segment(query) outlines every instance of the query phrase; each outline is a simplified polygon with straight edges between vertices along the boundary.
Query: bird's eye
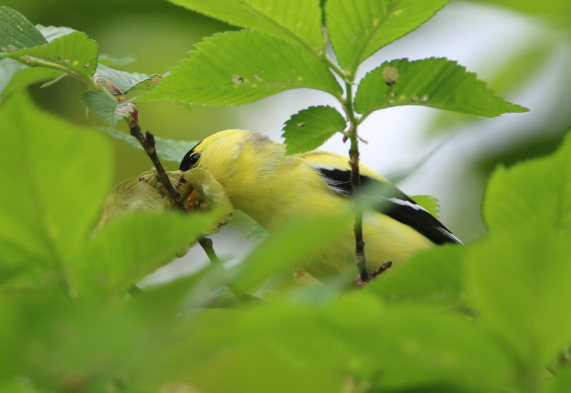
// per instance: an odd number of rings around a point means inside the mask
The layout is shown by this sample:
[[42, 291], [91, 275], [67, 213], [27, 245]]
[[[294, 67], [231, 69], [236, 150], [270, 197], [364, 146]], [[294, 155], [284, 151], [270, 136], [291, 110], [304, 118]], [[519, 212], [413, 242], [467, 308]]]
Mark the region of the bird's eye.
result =
[[189, 162], [191, 167], [195, 165], [198, 161], [199, 160], [201, 155], [198, 153], [195, 154], [190, 157], [190, 158]]

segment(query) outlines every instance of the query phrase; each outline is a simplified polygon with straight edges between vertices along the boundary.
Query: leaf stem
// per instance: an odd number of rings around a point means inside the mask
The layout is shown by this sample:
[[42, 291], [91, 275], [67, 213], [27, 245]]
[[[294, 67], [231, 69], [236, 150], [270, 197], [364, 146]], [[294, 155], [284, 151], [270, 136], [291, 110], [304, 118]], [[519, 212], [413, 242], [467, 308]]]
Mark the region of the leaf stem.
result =
[[[149, 131], [144, 135], [140, 127], [136, 121], [132, 121], [129, 125], [131, 135], [137, 139], [155, 166], [159, 180], [166, 189], [176, 208], [183, 214], [189, 213], [182, 201], [180, 193], [174, 188], [156, 152], [154, 135]], [[199, 237], [198, 241], [210, 260], [212, 264], [224, 270], [223, 265], [217, 256], [213, 248], [213, 243], [211, 239], [203, 237]], [[237, 299], [244, 303], [253, 299], [250, 295], [232, 285], [227, 285]]]

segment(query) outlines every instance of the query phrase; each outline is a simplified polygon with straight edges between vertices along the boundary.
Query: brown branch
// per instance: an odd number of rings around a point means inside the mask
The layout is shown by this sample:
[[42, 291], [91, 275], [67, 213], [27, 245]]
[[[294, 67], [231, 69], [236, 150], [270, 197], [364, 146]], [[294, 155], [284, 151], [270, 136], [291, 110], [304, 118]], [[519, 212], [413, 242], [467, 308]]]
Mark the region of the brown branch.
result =
[[[154, 135], [148, 130], [144, 136], [140, 127], [136, 121], [132, 121], [129, 125], [131, 135], [137, 139], [155, 166], [160, 183], [165, 187], [174, 204], [181, 213], [186, 214], [189, 213], [182, 201], [182, 198], [179, 192], [175, 190], [156, 152]], [[211, 239], [203, 237], [199, 237], [198, 242], [206, 253], [212, 264], [224, 270], [223, 265], [217, 256], [213, 248], [213, 243]], [[249, 301], [254, 298], [240, 289], [228, 284], [228, 288], [232, 291], [236, 298], [243, 302]]]
[[363, 210], [361, 198], [360, 169], [359, 171], [359, 151], [352, 146], [349, 153], [350, 157], [351, 174], [350, 181], [353, 191], [355, 210], [355, 215], [354, 230], [356, 250], [355, 256], [355, 261], [362, 281], [367, 283], [370, 279], [366, 266], [365, 247], [365, 243], [363, 239], [363, 235], [362, 220]]

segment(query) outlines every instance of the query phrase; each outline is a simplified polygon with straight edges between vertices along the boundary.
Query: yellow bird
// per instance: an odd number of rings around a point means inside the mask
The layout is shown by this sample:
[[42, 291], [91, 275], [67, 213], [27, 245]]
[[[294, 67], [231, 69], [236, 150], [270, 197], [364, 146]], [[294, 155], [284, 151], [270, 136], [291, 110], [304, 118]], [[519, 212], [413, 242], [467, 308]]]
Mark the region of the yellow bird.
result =
[[[347, 157], [330, 152], [317, 150], [301, 154], [286, 155], [286, 145], [274, 142], [266, 136], [256, 132], [240, 130], [227, 130], [215, 134], [205, 139], [187, 153], [180, 164], [180, 170], [187, 171], [196, 167], [206, 169], [223, 186], [234, 207], [250, 216], [270, 233], [289, 217], [312, 214], [327, 214], [351, 209], [351, 202], [350, 168]], [[372, 271], [388, 261], [398, 264], [404, 262], [413, 254], [437, 244], [460, 243], [460, 240], [426, 210], [380, 175], [361, 164], [360, 171], [364, 198], [375, 198], [375, 195], [367, 195], [366, 189], [383, 190], [377, 196], [382, 206], [376, 210], [364, 212], [363, 229], [368, 270]], [[321, 281], [347, 270], [354, 260], [355, 244], [352, 223], [347, 223], [346, 236], [334, 247], [324, 252], [319, 259], [302, 267], [310, 274]]]

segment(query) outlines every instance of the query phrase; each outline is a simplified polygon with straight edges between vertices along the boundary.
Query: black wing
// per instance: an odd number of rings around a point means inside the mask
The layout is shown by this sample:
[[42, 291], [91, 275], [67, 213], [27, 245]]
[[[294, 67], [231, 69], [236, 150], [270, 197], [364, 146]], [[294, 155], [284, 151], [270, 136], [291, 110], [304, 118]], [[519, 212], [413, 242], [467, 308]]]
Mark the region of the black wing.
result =
[[[373, 201], [376, 210], [400, 222], [413, 228], [434, 243], [439, 245], [447, 243], [461, 243], [461, 241], [455, 236], [441, 223], [425, 209], [397, 188], [391, 185], [366, 176], [360, 175], [360, 179], [363, 198]], [[322, 177], [333, 191], [345, 196], [351, 196], [353, 192], [350, 183], [351, 171], [327, 167], [317, 167]]]

